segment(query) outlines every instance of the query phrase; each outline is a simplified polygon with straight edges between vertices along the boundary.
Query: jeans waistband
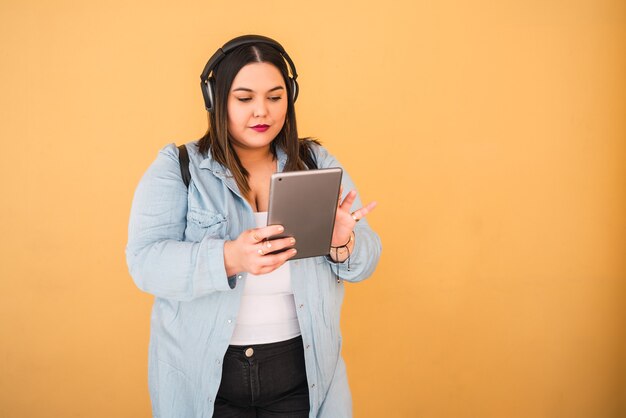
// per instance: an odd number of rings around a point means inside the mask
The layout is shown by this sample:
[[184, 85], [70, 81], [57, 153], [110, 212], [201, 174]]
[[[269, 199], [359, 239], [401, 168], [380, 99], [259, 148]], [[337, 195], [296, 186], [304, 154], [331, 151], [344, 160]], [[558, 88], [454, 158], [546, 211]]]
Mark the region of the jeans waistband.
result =
[[303, 347], [302, 336], [298, 336], [288, 340], [271, 343], [244, 345], [230, 345], [225, 353], [228, 355], [235, 355], [239, 354], [244, 355], [244, 352], [251, 347], [256, 355], [275, 355], [296, 349], [302, 349]]

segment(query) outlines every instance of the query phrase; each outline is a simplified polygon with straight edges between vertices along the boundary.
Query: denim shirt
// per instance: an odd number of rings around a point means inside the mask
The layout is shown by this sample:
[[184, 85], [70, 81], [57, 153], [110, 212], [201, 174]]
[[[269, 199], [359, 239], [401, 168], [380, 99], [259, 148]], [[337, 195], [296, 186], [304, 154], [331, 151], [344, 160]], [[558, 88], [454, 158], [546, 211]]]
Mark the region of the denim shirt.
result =
[[[196, 145], [191, 143], [186, 145], [189, 153], [191, 181], [188, 189], [182, 181], [177, 147], [171, 144], [162, 149], [141, 180], [136, 190], [131, 210], [126, 258], [131, 276], [140, 289], [155, 296], [151, 319], [148, 378], [154, 417], [167, 418], [212, 417], [215, 398], [221, 381], [222, 361], [236, 323], [246, 272], [241, 272], [229, 279], [225, 270], [223, 249], [225, 240], [235, 239], [242, 231], [255, 227], [252, 207], [242, 196], [229, 171], [210, 157], [199, 153]], [[355, 227], [355, 244], [349, 263], [334, 263], [326, 257], [313, 257], [289, 261], [296, 310], [303, 341], [310, 400], [310, 417], [350, 417], [352, 405], [344, 361], [341, 357], [340, 310], [344, 294], [344, 281], [357, 282], [371, 275], [379, 259], [381, 246], [379, 238], [364, 218]], [[312, 145], [318, 168], [340, 167], [338, 161], [321, 146]], [[356, 188], [345, 170], [342, 181], [344, 194]], [[277, 153], [278, 170], [283, 171], [287, 155], [279, 149]], [[351, 210], [359, 209], [362, 205], [358, 196]]]

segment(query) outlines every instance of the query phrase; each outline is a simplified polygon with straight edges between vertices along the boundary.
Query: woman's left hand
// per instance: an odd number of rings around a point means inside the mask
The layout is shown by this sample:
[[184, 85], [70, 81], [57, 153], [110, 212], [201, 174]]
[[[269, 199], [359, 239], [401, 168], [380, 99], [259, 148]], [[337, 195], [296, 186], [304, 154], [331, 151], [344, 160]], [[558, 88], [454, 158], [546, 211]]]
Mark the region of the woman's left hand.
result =
[[[357, 222], [371, 212], [375, 207], [378, 202], [372, 202], [365, 206], [352, 212], [350, 212], [351, 207], [355, 200], [357, 195], [357, 191], [353, 190], [348, 193], [342, 202], [340, 198], [338, 204], [332, 238], [331, 246], [336, 247], [340, 247], [349, 243], [351, 235]], [[340, 197], [342, 192], [340, 190]]]

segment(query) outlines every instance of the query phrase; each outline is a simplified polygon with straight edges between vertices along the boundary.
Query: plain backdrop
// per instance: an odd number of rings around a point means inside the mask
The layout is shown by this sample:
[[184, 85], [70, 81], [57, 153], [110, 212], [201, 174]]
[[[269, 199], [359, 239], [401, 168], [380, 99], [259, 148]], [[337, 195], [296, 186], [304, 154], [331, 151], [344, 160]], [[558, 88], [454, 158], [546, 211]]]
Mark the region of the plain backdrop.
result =
[[127, 272], [124, 255], [130, 205], [137, 182], [164, 144], [194, 141], [206, 131], [206, 117], [199, 88], [199, 74], [210, 54], [232, 37], [253, 32], [281, 41], [297, 65], [302, 93], [296, 105], [301, 136], [317, 136], [351, 173], [364, 200], [380, 202], [369, 221], [382, 238], [384, 255], [372, 279], [348, 287], [342, 317], [344, 348], [357, 417], [484, 418], [616, 418], [626, 416], [625, 274], [626, 269], [626, 2], [616, 0], [335, 1], [295, 2], [285, 0], [221, 2], [1, 0], [0, 5], [0, 186], [0, 417], [148, 417], [147, 354], [152, 297], [137, 290]]

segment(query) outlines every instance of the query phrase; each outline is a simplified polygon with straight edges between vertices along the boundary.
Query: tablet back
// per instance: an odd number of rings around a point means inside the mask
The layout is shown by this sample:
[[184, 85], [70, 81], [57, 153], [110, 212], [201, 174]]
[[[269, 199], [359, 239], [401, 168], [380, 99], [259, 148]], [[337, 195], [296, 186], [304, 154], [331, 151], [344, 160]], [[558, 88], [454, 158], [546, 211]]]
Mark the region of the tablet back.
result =
[[338, 203], [342, 172], [342, 168], [328, 168], [326, 169], [308, 170], [273, 174], [271, 178], [268, 220], [268, 225], [279, 224], [285, 226], [285, 232], [280, 236], [292, 236], [296, 238], [296, 248], [298, 252], [292, 259], [324, 255], [329, 253], [335, 216]]

